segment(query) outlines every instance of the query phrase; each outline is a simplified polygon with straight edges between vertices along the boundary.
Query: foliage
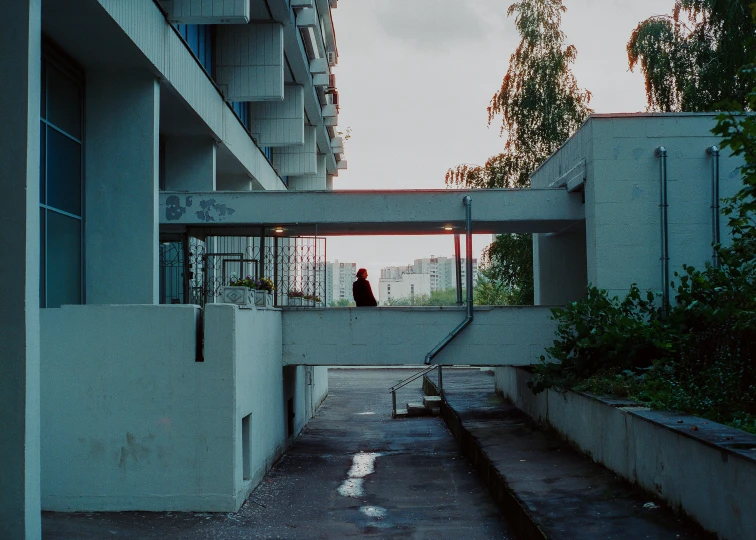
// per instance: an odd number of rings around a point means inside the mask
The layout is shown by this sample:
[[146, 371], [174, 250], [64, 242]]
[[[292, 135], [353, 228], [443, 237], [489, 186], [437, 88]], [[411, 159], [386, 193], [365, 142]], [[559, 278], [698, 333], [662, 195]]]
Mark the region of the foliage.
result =
[[346, 298], [341, 298], [331, 303], [331, 307], [352, 307], [356, 306], [355, 302], [350, 300]]
[[533, 266], [532, 234], [516, 234], [498, 235], [492, 243], [484, 250], [481, 265], [481, 271], [508, 292], [508, 298], [510, 305], [532, 305], [534, 301]]
[[236, 278], [234, 275], [230, 280], [230, 286], [243, 286], [253, 290], [260, 290], [269, 292], [273, 292], [275, 288], [273, 281], [268, 278], [263, 277], [261, 278], [253, 278], [249, 275], [242, 279]]
[[298, 289], [293, 289], [288, 292], [288, 297], [291, 298], [305, 298], [305, 293], [302, 291]]
[[[679, 410], [756, 432], [756, 364], [753, 360], [756, 350], [756, 221], [756, 116], [722, 113], [714, 132], [724, 138], [722, 146], [746, 161], [742, 168], [743, 186], [735, 196], [725, 200], [724, 214], [730, 217], [731, 244], [715, 246], [719, 266], [708, 264], [701, 270], [686, 265], [671, 284], [676, 291], [675, 302], [664, 315], [654, 294], [648, 292], [644, 301], [635, 285], [623, 302], [608, 298], [606, 292], [591, 288], [586, 299], [553, 311], [553, 318], [558, 321], [557, 338], [546, 353], [556, 363], [543, 363], [537, 367], [531, 388], [536, 392], [549, 387], [607, 390], [629, 396], [655, 407]], [[748, 94], [748, 107], [756, 107], [756, 90]], [[740, 74], [744, 79], [753, 75], [753, 66], [749, 66]]]
[[756, 45], [756, 25], [750, 15], [754, 0], [676, 0], [672, 14], [655, 16], [641, 22], [633, 32], [627, 45], [630, 70], [639, 65], [645, 78], [648, 109], [662, 111], [715, 111], [723, 101], [733, 101], [743, 106], [747, 105], [748, 81], [741, 76], [740, 68], [748, 62], [750, 53]]
[[[515, 21], [521, 40], [515, 52], [511, 55], [508, 70], [499, 89], [492, 97], [488, 109], [489, 126], [498, 116], [502, 116], [501, 133], [507, 135], [503, 153], [488, 158], [484, 166], [462, 164], [446, 172], [446, 186], [474, 188], [530, 188], [530, 175], [539, 165], [560, 147], [592, 111], [589, 107], [591, 93], [579, 88], [570, 68], [578, 55], [574, 45], [565, 45], [565, 35], [560, 29], [562, 13], [566, 11], [561, 0], [522, 0], [509, 6], [508, 15], [515, 15]], [[494, 280], [502, 279], [502, 288], [514, 293], [511, 299], [515, 304], [533, 304], [532, 263], [532, 237], [528, 234], [499, 236], [486, 252], [488, 265]]]

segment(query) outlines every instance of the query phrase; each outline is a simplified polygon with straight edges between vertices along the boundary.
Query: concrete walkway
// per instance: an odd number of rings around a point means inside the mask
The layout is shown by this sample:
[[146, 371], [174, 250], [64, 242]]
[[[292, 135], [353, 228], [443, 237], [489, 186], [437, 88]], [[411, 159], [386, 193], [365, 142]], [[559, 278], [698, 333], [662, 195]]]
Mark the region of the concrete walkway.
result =
[[689, 520], [677, 516], [660, 502], [573, 449], [556, 434], [537, 425], [521, 411], [506, 403], [495, 393], [492, 371], [445, 369], [443, 375], [445, 402], [442, 413], [450, 429], [456, 436], [463, 452], [472, 462], [516, 532], [518, 538], [559, 540], [564, 539], [707, 539], [716, 537], [703, 531]]
[[[90, 514], [43, 514], [43, 538], [48, 539], [221, 539], [336, 539], [359, 538], [401, 539], [497, 540], [513, 538], [507, 525], [468, 461], [460, 456], [457, 444], [440, 417], [430, 417], [392, 420], [389, 388], [413, 373], [406, 369], [330, 370], [330, 394], [311, 422], [237, 514], [124, 513]], [[418, 401], [422, 395], [419, 380], [398, 397], [401, 401]]]

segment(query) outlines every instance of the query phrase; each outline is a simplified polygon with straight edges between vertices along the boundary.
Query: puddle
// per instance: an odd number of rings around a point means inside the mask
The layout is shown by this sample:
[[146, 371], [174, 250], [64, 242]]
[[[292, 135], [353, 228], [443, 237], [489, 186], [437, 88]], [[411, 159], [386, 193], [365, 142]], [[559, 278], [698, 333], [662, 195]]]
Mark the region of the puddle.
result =
[[348, 477], [337, 490], [340, 495], [347, 497], [359, 497], [364, 495], [364, 477], [374, 472], [375, 468], [375, 460], [382, 454], [378, 453], [365, 453], [361, 452], [354, 455], [352, 465], [347, 474]]
[[371, 518], [382, 519], [387, 516], [387, 509], [377, 506], [364, 506], [359, 509], [364, 515]]

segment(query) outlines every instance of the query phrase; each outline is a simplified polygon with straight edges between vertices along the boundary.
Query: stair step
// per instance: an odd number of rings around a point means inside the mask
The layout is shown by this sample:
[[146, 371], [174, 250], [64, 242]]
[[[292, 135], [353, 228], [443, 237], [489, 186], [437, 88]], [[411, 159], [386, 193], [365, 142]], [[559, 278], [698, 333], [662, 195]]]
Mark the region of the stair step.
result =
[[435, 407], [441, 407], [442, 398], [439, 396], [423, 396], [423, 403], [425, 407], [431, 409]]
[[410, 416], [416, 416], [427, 415], [429, 411], [426, 408], [423, 403], [416, 403], [418, 402], [412, 403], [408, 402], [406, 410]]
[[429, 408], [430, 411], [433, 416], [439, 416], [441, 413], [441, 408], [439, 407], [433, 407]]
[[395, 414], [393, 416], [394, 418], [405, 417], [409, 416], [408, 411], [407, 409], [403, 409], [401, 408], [396, 410]]

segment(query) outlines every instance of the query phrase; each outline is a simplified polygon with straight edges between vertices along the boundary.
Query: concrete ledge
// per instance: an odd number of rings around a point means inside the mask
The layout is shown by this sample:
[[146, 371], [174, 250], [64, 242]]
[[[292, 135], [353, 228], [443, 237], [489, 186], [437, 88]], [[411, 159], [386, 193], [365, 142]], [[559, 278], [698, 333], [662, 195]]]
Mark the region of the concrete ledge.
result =
[[673, 507], [691, 516], [706, 529], [717, 533], [720, 538], [744, 540], [756, 539], [756, 436], [693, 416], [647, 409], [629, 401], [605, 399], [581, 393], [548, 391], [534, 395], [526, 384], [531, 376], [527, 370], [514, 367], [496, 368], [496, 390], [537, 421], [549, 424], [567, 439], [597, 462], [669, 503]]
[[[465, 427], [457, 414], [444, 399], [441, 403], [441, 415], [451, 433], [458, 441], [462, 455], [470, 461], [478, 475], [488, 488], [492, 498], [513, 530], [517, 538], [524, 540], [547, 540], [547, 536], [531, 516], [524, 502], [508, 486], [506, 481], [486, 454], [479, 441]], [[437, 385], [425, 375], [423, 379], [423, 392], [427, 395], [436, 396], [440, 395]]]

